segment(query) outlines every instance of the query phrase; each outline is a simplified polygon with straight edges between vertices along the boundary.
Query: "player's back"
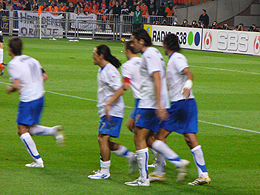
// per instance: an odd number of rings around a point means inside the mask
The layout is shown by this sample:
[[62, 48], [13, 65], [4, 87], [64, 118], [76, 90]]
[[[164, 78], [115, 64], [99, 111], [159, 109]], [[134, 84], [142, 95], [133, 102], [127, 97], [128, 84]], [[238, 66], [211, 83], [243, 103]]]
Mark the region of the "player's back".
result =
[[122, 69], [121, 67], [123, 77], [126, 78], [130, 79], [130, 86], [133, 92], [133, 95], [135, 99], [140, 99], [140, 83], [141, 83], [140, 79], [141, 75], [140, 77], [141, 58], [139, 57], [133, 57], [122, 65]]
[[33, 58], [30, 57], [25, 55], [19, 55], [21, 56], [16, 56], [9, 62], [8, 66], [8, 70], [12, 80], [17, 78], [20, 82], [20, 90], [19, 92], [21, 101], [26, 102], [32, 101], [41, 98], [44, 94], [44, 90], [42, 74], [42, 68], [39, 62]]

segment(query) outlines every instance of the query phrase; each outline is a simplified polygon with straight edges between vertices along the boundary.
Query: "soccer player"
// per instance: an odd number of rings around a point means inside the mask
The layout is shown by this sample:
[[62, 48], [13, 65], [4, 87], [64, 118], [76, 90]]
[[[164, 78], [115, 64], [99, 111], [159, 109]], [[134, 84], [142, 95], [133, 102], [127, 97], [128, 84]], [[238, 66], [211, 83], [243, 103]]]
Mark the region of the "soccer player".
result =
[[[168, 86], [170, 97], [171, 103], [171, 107], [172, 108], [168, 109], [169, 115], [169, 119], [162, 122], [161, 127], [160, 133], [158, 135], [158, 139], [165, 142], [168, 135], [173, 131], [178, 133], [183, 134], [187, 144], [190, 148], [194, 158], [195, 163], [197, 167], [199, 176], [195, 181], [188, 183], [188, 185], [200, 185], [208, 183], [208, 185], [211, 181], [206, 168], [203, 152], [201, 146], [198, 142], [196, 134], [198, 131], [198, 120], [197, 115], [198, 113], [195, 98], [191, 90], [192, 86], [193, 75], [187, 63], [187, 59], [183, 55], [179, 53], [179, 49], [180, 50], [178, 37], [174, 34], [168, 34], [164, 39], [163, 43], [163, 47], [166, 55], [169, 56], [169, 59], [167, 67], [167, 72]], [[155, 170], [158, 174], [157, 166]], [[158, 163], [159, 165], [163, 165], [162, 163]], [[164, 170], [161, 166], [160, 170]]]
[[3, 54], [4, 48], [4, 42], [2, 30], [2, 15], [3, 5], [1, 1], [0, 3], [0, 76], [3, 75], [5, 67], [4, 65], [6, 65], [3, 62], [3, 58], [4, 52]]
[[135, 121], [137, 105], [138, 105], [140, 98], [140, 91], [139, 93], [140, 87], [140, 75], [141, 59], [134, 50], [134, 48], [130, 45], [134, 43], [131, 41], [126, 41], [125, 44], [125, 53], [128, 60], [128, 61], [123, 64], [121, 69], [124, 81], [123, 83], [124, 87], [124, 90], [128, 90], [130, 88], [132, 89], [134, 100], [135, 98], [135, 105], [127, 121], [127, 127], [128, 127], [130, 131], [134, 132]]
[[132, 37], [135, 52], [142, 53], [142, 61], [140, 70], [141, 76], [140, 99], [136, 113], [135, 124], [135, 134], [134, 138], [139, 169], [140, 177], [132, 182], [127, 182], [124, 184], [131, 186], [149, 186], [150, 184], [147, 167], [149, 154], [147, 145], [148, 146], [160, 153], [178, 168], [178, 180], [180, 181], [184, 179], [187, 173], [187, 168], [189, 164], [189, 161], [180, 159], [178, 155], [173, 151], [163, 142], [159, 140], [154, 140], [153, 134], [159, 131], [159, 124], [160, 120], [164, 120], [168, 117], [165, 109], [168, 107], [168, 99], [166, 83], [165, 63], [161, 54], [156, 48], [152, 47], [151, 37], [149, 35], [144, 29], [138, 29], [133, 32]]
[[40, 117], [42, 113], [44, 102], [44, 81], [49, 78], [46, 73], [43, 69], [38, 61], [28, 56], [22, 54], [22, 42], [20, 38], [12, 38], [9, 42], [9, 53], [12, 59], [8, 64], [8, 71], [10, 75], [10, 79], [13, 83], [12, 86], [7, 86], [6, 90], [8, 94], [14, 92], [19, 89], [20, 100], [16, 122], [18, 123], [18, 134], [21, 140], [34, 161], [34, 162], [30, 164], [26, 164], [27, 167], [35, 167], [44, 168], [44, 163], [41, 157], [31, 136], [38, 135], [53, 135], [56, 139], [57, 143], [61, 145], [64, 143], [64, 137], [61, 131], [61, 126], [48, 127], [36, 125], [40, 123]]
[[115, 154], [119, 156], [127, 158], [133, 167], [136, 162], [136, 155], [132, 152], [129, 151], [126, 147], [115, 142], [110, 141], [110, 137], [119, 137], [121, 125], [123, 119], [124, 113], [124, 103], [122, 95], [123, 93], [123, 89], [121, 79], [121, 75], [117, 69], [122, 65], [117, 58], [111, 55], [110, 48], [106, 45], [100, 45], [93, 49], [93, 56], [94, 64], [100, 66], [97, 77], [98, 79], [98, 102], [97, 106], [100, 119], [100, 123], [98, 135], [98, 139], [100, 148], [100, 157], [101, 155], [100, 164], [101, 170], [94, 173], [94, 175], [89, 175], [88, 178], [93, 179], [106, 179], [110, 178], [110, 171], [109, 171], [111, 162], [110, 159], [110, 155], [111, 151]]

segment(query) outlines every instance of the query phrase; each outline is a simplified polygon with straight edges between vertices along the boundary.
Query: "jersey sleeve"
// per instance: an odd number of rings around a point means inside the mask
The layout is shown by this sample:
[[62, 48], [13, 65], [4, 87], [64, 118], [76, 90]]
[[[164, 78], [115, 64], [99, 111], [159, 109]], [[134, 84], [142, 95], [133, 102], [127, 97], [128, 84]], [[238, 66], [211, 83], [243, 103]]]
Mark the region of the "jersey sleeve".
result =
[[151, 54], [145, 56], [145, 60], [147, 65], [148, 74], [151, 75], [155, 72], [161, 71], [161, 66], [160, 68], [161, 60], [163, 59], [160, 59], [151, 53]]
[[182, 72], [184, 69], [189, 67], [187, 61], [187, 59], [183, 56], [178, 56], [175, 60], [175, 62], [173, 62], [177, 65], [175, 66], [178, 72]]
[[9, 62], [8, 67], [8, 72], [11, 77], [10, 76], [10, 81], [14, 81], [12, 80], [18, 79], [18, 81], [21, 75], [20, 71], [18, 69], [15, 64], [10, 64]]
[[130, 71], [129, 67], [127, 63], [124, 63], [122, 66], [121, 71], [122, 69], [122, 76], [125, 78], [127, 78], [131, 80], [132, 78], [131, 69]]
[[107, 79], [108, 79], [107, 82], [108, 86], [112, 88], [115, 92], [116, 91], [123, 86], [121, 81], [121, 77], [120, 73], [116, 70], [115, 71], [111, 71], [106, 75], [108, 76]]

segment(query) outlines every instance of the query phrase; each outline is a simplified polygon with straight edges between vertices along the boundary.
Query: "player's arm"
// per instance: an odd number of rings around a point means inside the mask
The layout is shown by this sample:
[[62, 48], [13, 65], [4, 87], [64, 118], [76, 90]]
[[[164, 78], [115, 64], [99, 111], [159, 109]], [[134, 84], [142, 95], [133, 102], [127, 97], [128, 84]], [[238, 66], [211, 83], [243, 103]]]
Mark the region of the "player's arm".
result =
[[116, 90], [113, 96], [106, 102], [105, 108], [106, 112], [106, 116], [109, 120], [110, 117], [109, 116], [110, 107], [119, 97], [123, 95], [124, 91], [124, 86], [120, 87], [117, 91]]
[[11, 86], [7, 86], [6, 91], [8, 94], [9, 94], [16, 91], [16, 90], [20, 88], [20, 80], [16, 79], [13, 80], [13, 85]]
[[46, 81], [48, 78], [48, 76], [44, 69], [42, 67], [42, 75], [43, 81]]
[[166, 120], [167, 116], [167, 115], [164, 108], [161, 105], [161, 81], [160, 72], [158, 71], [154, 72], [153, 72], [152, 76], [154, 80], [155, 89], [156, 95], [156, 100], [158, 108], [157, 111], [158, 118], [162, 120]]
[[182, 90], [182, 95], [186, 98], [184, 99], [188, 99], [190, 95], [190, 92], [192, 87], [193, 81], [192, 83], [193, 79], [193, 75], [190, 69], [188, 68], [186, 68], [181, 71], [186, 75], [187, 75], [187, 80]]
[[124, 89], [124, 90], [128, 90], [130, 87], [131, 79], [130, 79], [126, 77], [124, 77], [123, 85]]

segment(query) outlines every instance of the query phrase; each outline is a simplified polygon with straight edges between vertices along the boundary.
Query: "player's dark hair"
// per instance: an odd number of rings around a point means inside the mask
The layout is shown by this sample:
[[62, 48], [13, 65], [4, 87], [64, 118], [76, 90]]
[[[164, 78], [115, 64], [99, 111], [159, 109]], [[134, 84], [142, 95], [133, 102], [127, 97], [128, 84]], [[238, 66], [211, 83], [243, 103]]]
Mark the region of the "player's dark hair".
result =
[[133, 45], [132, 47], [133, 41], [132, 40], [130, 41], [126, 41], [125, 44], [125, 48], [126, 50], [130, 50], [132, 52], [130, 53], [137, 54], [137, 52], [135, 52]]
[[142, 39], [143, 39], [145, 43], [143, 44], [146, 46], [151, 46], [152, 44], [151, 38], [147, 31], [145, 29], [139, 28], [135, 30], [134, 31], [132, 34], [139, 42], [141, 38]]
[[172, 51], [178, 51], [176, 52], [180, 51], [179, 41], [178, 37], [174, 34], [168, 33], [170, 34], [168, 34], [164, 37], [163, 44], [166, 45], [167, 49], [171, 50]]
[[97, 54], [99, 55], [103, 54], [104, 55], [104, 59], [109, 62], [117, 68], [119, 68], [121, 66], [121, 62], [114, 56], [111, 55], [110, 48], [106, 45], [100, 45], [96, 47], [97, 49]]
[[13, 38], [9, 40], [9, 46], [12, 50], [12, 53], [15, 55], [21, 55], [22, 51], [22, 41], [21, 39], [16, 37], [17, 38]]

